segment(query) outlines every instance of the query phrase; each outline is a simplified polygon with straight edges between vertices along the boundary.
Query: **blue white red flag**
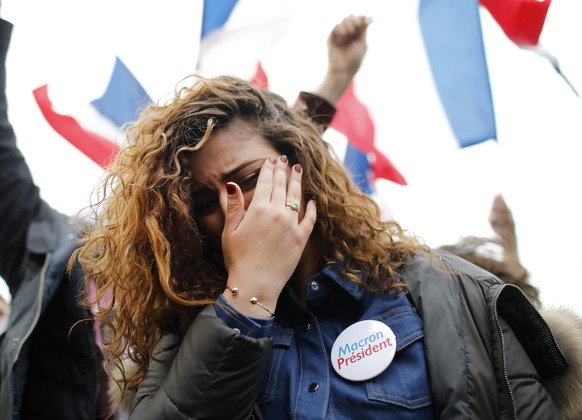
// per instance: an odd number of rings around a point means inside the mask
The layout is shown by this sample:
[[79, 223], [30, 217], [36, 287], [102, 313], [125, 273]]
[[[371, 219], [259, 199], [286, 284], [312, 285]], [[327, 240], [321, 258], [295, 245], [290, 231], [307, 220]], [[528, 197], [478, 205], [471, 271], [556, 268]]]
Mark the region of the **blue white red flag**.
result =
[[97, 124], [80, 121], [77, 117], [60, 113], [56, 111], [49, 97], [49, 86], [46, 84], [33, 91], [35, 99], [44, 117], [53, 129], [97, 164], [103, 167], [107, 166], [115, 156], [119, 148], [115, 141], [116, 134], [110, 131], [109, 135], [99, 134], [86, 126], [94, 127], [110, 125], [113, 130], [119, 131], [123, 124], [136, 118], [139, 111], [152, 102], [146, 91], [131, 72], [120, 59], [116, 58], [113, 71], [106, 90], [101, 97], [90, 102], [94, 110], [103, 118], [108, 119], [107, 123], [102, 120]]

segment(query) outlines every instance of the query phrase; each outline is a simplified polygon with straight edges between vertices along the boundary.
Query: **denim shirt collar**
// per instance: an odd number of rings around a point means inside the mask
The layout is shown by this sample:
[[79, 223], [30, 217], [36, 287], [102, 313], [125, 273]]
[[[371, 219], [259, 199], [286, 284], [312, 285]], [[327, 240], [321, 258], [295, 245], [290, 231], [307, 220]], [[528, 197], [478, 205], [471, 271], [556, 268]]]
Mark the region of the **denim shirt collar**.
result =
[[[312, 277], [312, 279], [320, 275], [325, 275], [331, 279], [351, 296], [355, 299], [359, 300], [363, 297], [365, 289], [360, 285], [344, 277], [340, 274], [343, 264], [337, 261], [335, 261], [325, 266], [322, 272]], [[360, 274], [360, 279], [364, 280], [365, 273]]]

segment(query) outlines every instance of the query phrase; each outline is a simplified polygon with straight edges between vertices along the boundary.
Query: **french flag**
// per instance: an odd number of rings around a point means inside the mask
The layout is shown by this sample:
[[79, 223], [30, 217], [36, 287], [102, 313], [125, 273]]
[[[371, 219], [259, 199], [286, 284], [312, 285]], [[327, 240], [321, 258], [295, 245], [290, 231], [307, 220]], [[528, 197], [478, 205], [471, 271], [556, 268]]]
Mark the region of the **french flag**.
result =
[[[46, 84], [35, 89], [33, 94], [42, 114], [53, 129], [97, 164], [105, 168], [114, 158], [120, 147], [115, 139], [120, 128], [125, 122], [133, 120], [143, 108], [152, 102], [150, 98], [142, 86], [118, 56], [115, 61], [111, 77], [105, 92], [101, 97], [90, 102], [91, 107], [102, 121], [88, 123], [80, 122], [79, 118], [57, 112], [49, 96], [49, 86]], [[104, 131], [109, 127], [108, 133], [102, 133], [86, 128], [86, 126], [99, 127]]]

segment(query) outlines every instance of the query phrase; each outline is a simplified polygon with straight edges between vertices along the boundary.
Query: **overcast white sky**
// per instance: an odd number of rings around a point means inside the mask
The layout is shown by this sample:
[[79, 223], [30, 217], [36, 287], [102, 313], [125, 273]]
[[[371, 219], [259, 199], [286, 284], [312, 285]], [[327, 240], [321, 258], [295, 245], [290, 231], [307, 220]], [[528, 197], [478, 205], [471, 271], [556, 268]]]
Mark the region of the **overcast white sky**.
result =
[[[368, 34], [369, 50], [357, 80], [358, 96], [367, 104], [376, 122], [377, 143], [408, 180], [406, 188], [382, 180], [378, 185], [380, 196], [401, 223], [434, 246], [454, 242], [463, 235], [492, 235], [487, 219], [493, 195], [502, 192], [516, 217], [521, 258], [532, 274], [532, 282], [540, 288], [544, 305], [566, 305], [582, 313], [578, 297], [582, 291], [582, 206], [579, 195], [581, 179], [582, 103], [543, 58], [515, 46], [509, 41], [485, 9], [480, 9], [498, 128], [498, 140], [460, 150], [452, 147], [452, 138], [428, 74], [420, 39], [412, 24], [417, 1], [383, 0], [341, 0], [297, 1], [270, 0], [271, 4], [294, 11], [287, 38], [262, 58], [273, 88], [291, 101], [299, 90], [313, 88], [321, 77], [325, 64], [325, 39], [333, 25], [349, 14], [365, 14], [374, 18]], [[91, 192], [103, 171], [60, 137], [46, 124], [32, 98], [31, 90], [45, 83], [55, 87], [74, 86], [74, 97], [90, 100], [102, 94], [115, 53], [120, 56], [156, 100], [173, 88], [173, 84], [196, 68], [201, 1], [170, 0], [162, 3], [131, 0], [78, 1], [74, 0], [3, 0], [1, 14], [16, 25], [10, 53], [8, 74], [10, 113], [22, 149], [45, 199], [55, 208], [72, 215], [89, 203]], [[552, 0], [540, 42], [559, 59], [564, 73], [582, 92], [582, 3], [578, 0]]]

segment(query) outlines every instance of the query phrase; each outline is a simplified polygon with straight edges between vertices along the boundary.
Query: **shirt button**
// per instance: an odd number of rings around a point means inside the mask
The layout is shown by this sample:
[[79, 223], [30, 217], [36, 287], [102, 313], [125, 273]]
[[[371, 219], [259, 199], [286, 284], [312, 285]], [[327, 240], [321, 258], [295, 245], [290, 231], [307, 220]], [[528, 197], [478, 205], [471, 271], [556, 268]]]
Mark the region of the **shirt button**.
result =
[[309, 323], [305, 324], [303, 327], [303, 331], [306, 332], [310, 330], [311, 328], [311, 324]]
[[311, 289], [315, 291], [319, 289], [319, 283], [315, 280], [310, 283], [310, 285]]
[[318, 390], [319, 386], [319, 384], [317, 383], [312, 383], [309, 387], [309, 389], [308, 387], [309, 392], [314, 392]]

